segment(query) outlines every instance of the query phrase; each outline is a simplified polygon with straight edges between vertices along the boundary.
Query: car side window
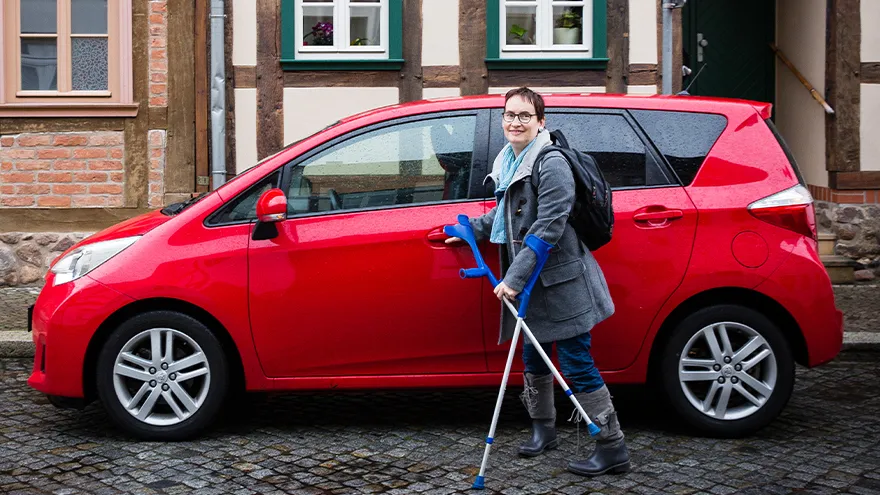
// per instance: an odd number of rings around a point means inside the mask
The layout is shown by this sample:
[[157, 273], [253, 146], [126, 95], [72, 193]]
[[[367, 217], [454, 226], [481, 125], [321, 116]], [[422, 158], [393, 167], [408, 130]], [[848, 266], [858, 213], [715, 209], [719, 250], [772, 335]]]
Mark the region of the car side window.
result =
[[638, 187], [669, 184], [669, 181], [662, 169], [639, 136], [623, 115], [610, 114], [547, 112], [546, 125], [549, 130], [561, 130], [573, 148], [588, 154], [596, 160], [606, 179], [613, 188]]
[[208, 219], [208, 225], [219, 225], [242, 222], [250, 222], [256, 220], [256, 204], [262, 194], [267, 191], [278, 186], [280, 173], [280, 170], [272, 173], [266, 177], [259, 181], [246, 191], [240, 194]]
[[398, 124], [366, 132], [331, 147], [292, 168], [288, 192], [288, 214], [293, 215], [333, 211], [421, 204], [467, 199], [475, 139], [476, 116], [468, 115], [436, 118]]

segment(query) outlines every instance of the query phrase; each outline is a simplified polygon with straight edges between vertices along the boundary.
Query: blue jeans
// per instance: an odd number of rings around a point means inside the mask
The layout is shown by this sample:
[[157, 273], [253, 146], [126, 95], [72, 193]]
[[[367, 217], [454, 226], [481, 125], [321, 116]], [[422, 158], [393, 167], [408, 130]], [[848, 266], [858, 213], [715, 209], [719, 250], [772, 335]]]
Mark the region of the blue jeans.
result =
[[[573, 393], [588, 393], [598, 390], [605, 384], [595, 364], [590, 352], [591, 344], [591, 333], [587, 332], [575, 337], [555, 342], [560, 366], [560, 371]], [[527, 342], [524, 343], [522, 356], [526, 372], [539, 376], [550, 374], [551, 372], [533, 344]], [[554, 341], [540, 344], [545, 353], [550, 357]]]

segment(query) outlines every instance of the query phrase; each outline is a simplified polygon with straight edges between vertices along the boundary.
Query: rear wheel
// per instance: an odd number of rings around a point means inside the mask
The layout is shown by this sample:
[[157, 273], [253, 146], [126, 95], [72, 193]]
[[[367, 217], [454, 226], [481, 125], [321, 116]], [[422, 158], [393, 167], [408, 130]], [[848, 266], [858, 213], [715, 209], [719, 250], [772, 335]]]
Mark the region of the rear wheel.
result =
[[746, 307], [731, 305], [719, 305], [700, 310], [686, 318], [677, 326], [664, 351], [661, 366], [664, 389], [672, 406], [687, 422], [706, 434], [723, 437], [737, 437], [747, 435], [765, 426], [778, 416], [791, 396], [794, 382], [794, 362], [790, 348], [778, 327], [764, 315]]
[[138, 437], [149, 440], [178, 440], [192, 437], [208, 426], [216, 417], [227, 391], [228, 367], [221, 344], [209, 329], [196, 319], [180, 313], [168, 311], [154, 311], [139, 315], [125, 322], [110, 336], [99, 355], [97, 367], [97, 392], [111, 419], [124, 430]]

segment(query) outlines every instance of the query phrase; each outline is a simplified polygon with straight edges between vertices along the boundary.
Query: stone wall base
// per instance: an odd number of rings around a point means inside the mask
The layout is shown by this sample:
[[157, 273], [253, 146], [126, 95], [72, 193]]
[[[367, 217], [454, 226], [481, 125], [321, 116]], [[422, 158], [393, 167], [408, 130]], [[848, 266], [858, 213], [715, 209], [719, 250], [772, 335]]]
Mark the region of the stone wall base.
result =
[[839, 204], [822, 201], [816, 201], [816, 214], [818, 226], [821, 232], [830, 232], [837, 236], [836, 254], [850, 258], [859, 264], [857, 271], [871, 271], [876, 276], [880, 276], [880, 205], [872, 204]]
[[51, 262], [63, 252], [92, 233], [39, 233], [13, 232], [11, 233], [0, 233], [0, 286], [12, 286], [30, 284], [41, 281], [45, 275]]

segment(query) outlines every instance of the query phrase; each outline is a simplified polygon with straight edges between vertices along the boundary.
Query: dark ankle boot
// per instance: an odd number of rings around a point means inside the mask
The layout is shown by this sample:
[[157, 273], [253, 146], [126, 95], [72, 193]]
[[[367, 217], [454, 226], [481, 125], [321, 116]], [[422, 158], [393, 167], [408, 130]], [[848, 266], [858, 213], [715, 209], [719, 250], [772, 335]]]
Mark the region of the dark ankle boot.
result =
[[548, 449], [556, 448], [558, 444], [555, 423], [556, 417], [555, 413], [553, 389], [553, 377], [551, 373], [545, 376], [536, 376], [526, 372], [525, 376], [525, 389], [521, 397], [532, 419], [532, 432], [531, 439], [520, 446], [519, 451], [520, 456], [531, 457], [536, 456]]
[[624, 473], [629, 471], [631, 467], [628, 451], [625, 444], [623, 435], [607, 387], [603, 387], [591, 393], [575, 395], [578, 401], [590, 418], [600, 429], [600, 433], [595, 437], [596, 447], [591, 456], [585, 460], [569, 462], [568, 470], [574, 473], [585, 476], [596, 476], [608, 473]]

